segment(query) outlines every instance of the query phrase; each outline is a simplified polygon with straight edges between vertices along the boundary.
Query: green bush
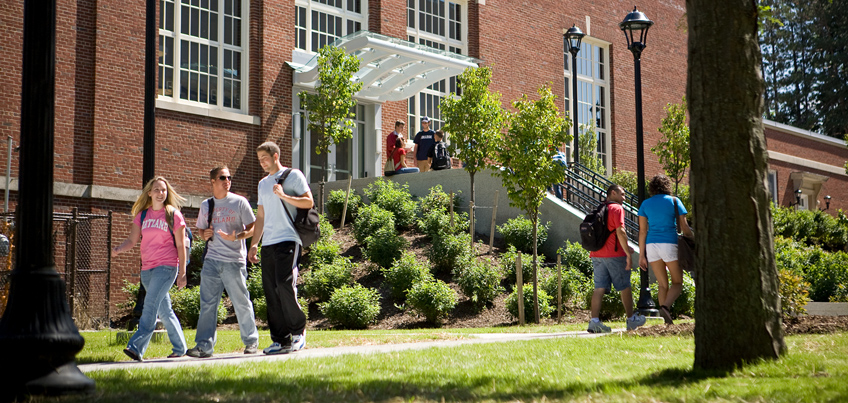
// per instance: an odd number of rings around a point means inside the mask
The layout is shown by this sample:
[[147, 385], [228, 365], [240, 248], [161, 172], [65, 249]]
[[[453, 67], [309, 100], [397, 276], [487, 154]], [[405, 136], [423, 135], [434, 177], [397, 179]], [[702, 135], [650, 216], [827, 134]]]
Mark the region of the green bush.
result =
[[253, 267], [248, 267], [248, 278], [246, 282], [247, 289], [249, 293], [251, 300], [254, 300], [258, 298], [264, 297], [264, 291], [262, 279], [262, 274], [261, 269], [258, 265]]
[[[253, 300], [255, 318], [267, 322], [267, 303], [266, 298], [263, 296]], [[298, 297], [298, 303], [302, 311], [307, 318], [307, 320], [309, 316], [308, 303], [306, 299], [302, 297]]]
[[779, 272], [781, 310], [784, 317], [788, 317], [806, 314], [805, 306], [809, 300], [808, 295], [809, 283], [803, 280], [802, 276], [786, 269], [781, 269]]
[[842, 211], [838, 212], [836, 218], [822, 211], [796, 210], [794, 208], [777, 206], [773, 204], [772, 209], [774, 234], [792, 239], [810, 246], [818, 246], [827, 251], [844, 251], [848, 242], [848, 219]]
[[140, 283], [132, 283], [123, 278], [123, 286], [121, 289], [127, 296], [127, 300], [124, 302], [116, 304], [116, 307], [121, 310], [130, 310], [134, 308], [137, 298], [140, 287]]
[[[670, 308], [672, 317], [678, 317], [682, 315], [691, 317], [695, 317], [695, 297], [696, 293], [694, 281], [689, 273], [685, 271], [683, 273], [683, 285], [681, 293]], [[634, 298], [638, 300], [639, 295], [640, 277], [639, 270], [634, 268], [631, 272], [632, 293]], [[650, 283], [650, 288], [652, 297], [658, 308], [663, 302], [659, 301], [658, 292], [658, 287], [657, 283]]]
[[[340, 220], [346, 197], [346, 191], [342, 190], [335, 190], [330, 192], [326, 205], [326, 212], [330, 219], [336, 220]], [[351, 191], [347, 208], [345, 222], [350, 223], [357, 214], [357, 212], [362, 203], [361, 197], [353, 191]]]
[[344, 286], [336, 290], [326, 303], [319, 304], [319, 308], [324, 315], [334, 326], [353, 329], [364, 329], [370, 324], [375, 322], [380, 312], [380, 297], [376, 290], [366, 288], [359, 284], [352, 286]]
[[[588, 278], [575, 269], [570, 269], [563, 266], [561, 270], [562, 292], [562, 302], [564, 305], [570, 303], [576, 303], [582, 307], [583, 301], [582, 297], [590, 290], [594, 288], [592, 280]], [[557, 282], [556, 267], [546, 270], [540, 276], [539, 287], [552, 297], [552, 303], [556, 308], [557, 290]]]
[[395, 260], [390, 267], [381, 269], [393, 297], [399, 300], [404, 300], [406, 297], [406, 293], [415, 283], [428, 280], [432, 281], [433, 277], [429, 269], [429, 262], [420, 262], [412, 252], [404, 251], [399, 259]]
[[830, 253], [824, 252], [819, 249], [810, 249], [808, 252], [808, 264], [805, 276], [805, 280], [810, 283], [810, 297], [813, 301], [820, 302], [826, 302], [830, 301], [831, 297], [837, 294], [839, 285], [848, 284], [848, 255], [844, 252], [838, 252]]
[[[515, 286], [516, 281], [516, 260], [519, 253], [514, 246], [509, 245], [506, 253], [501, 256], [501, 263], [507, 285]], [[533, 269], [533, 261], [532, 254], [527, 254], [521, 253], [522, 276], [522, 280], [525, 284], [532, 281]], [[538, 256], [539, 264], [543, 264], [543, 256]]]
[[311, 246], [308, 253], [309, 261], [309, 268], [331, 263], [342, 255], [341, 246], [338, 242], [331, 239], [324, 239], [323, 237]]
[[394, 216], [394, 222], [398, 229], [403, 229], [411, 227], [414, 223], [415, 217], [416, 203], [414, 202], [406, 184], [401, 185], [394, 181], [386, 180], [381, 177], [367, 186], [364, 190], [365, 195], [369, 198], [371, 204], [379, 206], [383, 209], [391, 212]]
[[566, 268], [574, 269], [578, 271], [588, 278], [592, 279], [594, 270], [589, 252], [578, 243], [577, 242], [573, 243], [567, 240], [566, 240], [564, 248], [560, 248], [557, 253], [562, 256], [562, 265]]
[[446, 234], [452, 234], [468, 232], [469, 226], [468, 213], [454, 213], [454, 225], [451, 226], [449, 214], [439, 210], [432, 210], [425, 213], [421, 218], [417, 219], [417, 228], [429, 237], [434, 241], [438, 240], [442, 236]]
[[[533, 253], [533, 226], [532, 221], [526, 218], [522, 214], [517, 217], [509, 220], [502, 225], [497, 227], [498, 233], [500, 233], [507, 245], [512, 245], [522, 252], [529, 253]], [[547, 231], [551, 224], [549, 223], [543, 225], [539, 222], [537, 233], [537, 246], [540, 247], [544, 244], [547, 238]]]
[[359, 244], [365, 245], [367, 237], [377, 232], [378, 228], [385, 227], [395, 228], [395, 224], [394, 215], [390, 212], [381, 208], [373, 204], [361, 207], [354, 221], [353, 228], [354, 237]]
[[[621, 298], [621, 293], [612, 289], [609, 294], [604, 294], [599, 315], [599, 319], [603, 321], [619, 319], [625, 316], [625, 310]], [[587, 309], [591, 309], [591, 301], [594, 290], [594, 286], [583, 295], [583, 301]], [[633, 299], [636, 300], [638, 296], [637, 293], [633, 293]], [[635, 301], [634, 303], [634, 310], [635, 308]]]
[[455, 279], [461, 290], [476, 306], [480, 307], [490, 303], [505, 289], [499, 285], [503, 276], [500, 268], [485, 261], [479, 261], [469, 256], [470, 261], [465, 268], [454, 271]]
[[[523, 291], [524, 311], [525, 321], [530, 322], [534, 321], [533, 286], [530, 284], [525, 284], [522, 289]], [[548, 295], [545, 291], [540, 288], [537, 291], [539, 306], [540, 318], [549, 317], [555, 308], [552, 305], [552, 297]], [[517, 288], [506, 299], [506, 306], [508, 311], [513, 317], [518, 318], [518, 307]]]
[[[422, 216], [426, 216], [429, 213], [437, 211], [443, 213], [448, 213], [450, 208], [450, 194], [444, 192], [441, 185], [437, 185], [430, 189], [428, 194], [419, 200], [419, 210]], [[455, 212], [461, 204], [461, 197], [458, 196], [462, 193], [458, 192], [454, 194], [453, 204]]]
[[319, 215], [319, 222], [320, 236], [318, 241], [331, 241], [335, 232], [333, 225], [330, 222], [326, 215]]
[[[169, 291], [173, 309], [183, 328], [196, 328], [197, 323], [200, 311], [200, 287], [187, 287], [180, 289], [175, 286]], [[227, 311], [223, 303], [219, 303], [217, 311], [217, 323], [221, 324], [227, 315]]]
[[471, 245], [471, 236], [467, 233], [462, 233], [458, 234], [446, 234], [442, 236], [436, 241], [432, 245], [428, 252], [428, 257], [432, 263], [436, 273], [448, 273], [454, 270], [461, 270], [465, 268], [470, 261], [466, 257], [474, 255]]
[[303, 274], [302, 278], [304, 295], [309, 298], [314, 298], [320, 301], [324, 301], [328, 300], [334, 291], [343, 286], [353, 284], [353, 276], [352, 272], [355, 265], [346, 257], [338, 257], [335, 261], [314, 266], [314, 268]]
[[381, 268], [390, 267], [393, 261], [400, 258], [403, 251], [409, 247], [409, 242], [404, 238], [398, 235], [393, 227], [381, 227], [374, 233], [366, 238], [366, 247], [363, 251], [363, 256]]
[[440, 280], [422, 281], [414, 284], [407, 294], [407, 304], [415, 311], [419, 314], [425, 317], [428, 322], [436, 324], [443, 318], [447, 317], [457, 304], [457, 297], [455, 292], [444, 282]]

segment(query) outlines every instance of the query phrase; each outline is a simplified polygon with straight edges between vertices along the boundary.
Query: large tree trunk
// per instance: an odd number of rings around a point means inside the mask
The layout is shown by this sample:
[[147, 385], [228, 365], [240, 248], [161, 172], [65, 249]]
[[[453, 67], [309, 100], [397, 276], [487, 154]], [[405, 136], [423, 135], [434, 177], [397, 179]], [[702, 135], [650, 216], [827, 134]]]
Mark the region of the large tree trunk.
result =
[[761, 76], [761, 56], [757, 39], [757, 2], [750, 0], [687, 0], [689, 58], [687, 92], [690, 113], [692, 166], [690, 172], [694, 205], [699, 213], [695, 216], [696, 250], [696, 283], [695, 368], [727, 370], [758, 358], [776, 358], [785, 352], [778, 292], [779, 287], [774, 255], [772, 222], [766, 186], [767, 155], [762, 123], [764, 85]]

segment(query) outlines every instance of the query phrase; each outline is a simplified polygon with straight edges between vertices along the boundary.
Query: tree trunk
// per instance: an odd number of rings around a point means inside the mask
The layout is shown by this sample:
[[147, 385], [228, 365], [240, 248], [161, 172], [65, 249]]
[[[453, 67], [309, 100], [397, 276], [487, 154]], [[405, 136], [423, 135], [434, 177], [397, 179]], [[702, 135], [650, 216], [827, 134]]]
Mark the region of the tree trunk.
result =
[[538, 270], [537, 238], [537, 232], [538, 212], [535, 212], [532, 219], [533, 225], [532, 237], [533, 239], [533, 295], [534, 313], [535, 323], [540, 323], [540, 314], [538, 296], [537, 288], [538, 288], [537, 276]]
[[476, 202], [475, 197], [475, 184], [474, 180], [475, 174], [477, 172], [471, 171], [469, 172], [470, 176], [470, 201], [472, 202]]
[[687, 0], [689, 66], [686, 98], [689, 102], [691, 137], [691, 196], [698, 213], [695, 217], [696, 241], [696, 283], [695, 368], [725, 370], [761, 358], [777, 358], [786, 351], [781, 324], [777, 271], [775, 266], [772, 221], [766, 187], [767, 155], [762, 123], [764, 86], [761, 75], [761, 56], [757, 39], [757, 3], [753, 1], [709, 0]]

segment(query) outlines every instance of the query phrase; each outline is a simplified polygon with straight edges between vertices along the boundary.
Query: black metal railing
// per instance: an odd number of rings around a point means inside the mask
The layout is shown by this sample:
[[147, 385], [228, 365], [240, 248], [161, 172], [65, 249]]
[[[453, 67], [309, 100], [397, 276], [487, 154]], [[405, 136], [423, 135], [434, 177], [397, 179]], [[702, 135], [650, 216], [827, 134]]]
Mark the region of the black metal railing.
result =
[[[561, 184], [564, 189], [562, 200], [586, 214], [593, 210], [605, 199], [607, 190], [613, 183], [602, 175], [578, 163], [571, 162], [566, 170], [566, 180]], [[625, 213], [625, 231], [631, 242], [638, 243], [638, 209], [629, 203], [637, 200], [636, 195], [625, 190], [626, 199], [623, 205]]]

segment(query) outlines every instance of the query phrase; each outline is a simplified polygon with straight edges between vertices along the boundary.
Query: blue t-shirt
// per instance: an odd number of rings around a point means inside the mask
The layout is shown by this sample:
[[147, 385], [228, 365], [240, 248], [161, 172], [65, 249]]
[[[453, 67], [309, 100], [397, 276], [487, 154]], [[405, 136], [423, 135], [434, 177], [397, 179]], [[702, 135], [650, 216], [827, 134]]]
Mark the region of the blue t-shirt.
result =
[[638, 217], [646, 217], [648, 220], [648, 231], [646, 239], [646, 244], [659, 243], [666, 243], [677, 244], [676, 216], [675, 203], [678, 205], [680, 215], [684, 215], [688, 213], [683, 204], [679, 199], [669, 195], [659, 194], [645, 200], [641, 205], [638, 212]]
[[435, 137], [435, 133], [432, 129], [427, 131], [421, 131], [417, 133], [413, 141], [413, 143], [417, 145], [416, 148], [416, 160], [427, 160], [428, 158], [427, 154], [430, 149], [435, 142], [434, 135]]

